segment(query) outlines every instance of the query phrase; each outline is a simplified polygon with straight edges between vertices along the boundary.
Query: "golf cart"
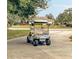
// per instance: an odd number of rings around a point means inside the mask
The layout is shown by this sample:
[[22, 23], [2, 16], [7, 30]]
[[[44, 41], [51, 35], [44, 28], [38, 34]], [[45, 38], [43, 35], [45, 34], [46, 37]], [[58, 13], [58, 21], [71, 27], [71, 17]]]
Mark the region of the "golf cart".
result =
[[31, 20], [30, 22], [29, 20], [30, 27], [30, 31], [27, 37], [27, 43], [30, 43], [34, 45], [35, 46], [40, 45], [38, 44], [43, 44], [50, 45], [51, 43], [49, 33], [49, 29], [50, 23], [46, 20]]

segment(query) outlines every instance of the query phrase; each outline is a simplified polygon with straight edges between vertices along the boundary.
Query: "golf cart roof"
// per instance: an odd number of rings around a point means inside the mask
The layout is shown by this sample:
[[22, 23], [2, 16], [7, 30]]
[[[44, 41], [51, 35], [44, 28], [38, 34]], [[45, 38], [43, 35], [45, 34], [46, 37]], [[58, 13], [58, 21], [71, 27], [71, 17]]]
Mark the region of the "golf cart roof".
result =
[[52, 24], [52, 22], [50, 22], [47, 20], [29, 20], [29, 22], [28, 20], [29, 24], [36, 23], [43, 23]]
[[48, 23], [48, 21], [46, 20], [34, 20], [35, 23]]
[[31, 24], [39, 23], [44, 24], [44, 23], [48, 24], [52, 24], [52, 22], [50, 22], [47, 20], [29, 20], [28, 23]]

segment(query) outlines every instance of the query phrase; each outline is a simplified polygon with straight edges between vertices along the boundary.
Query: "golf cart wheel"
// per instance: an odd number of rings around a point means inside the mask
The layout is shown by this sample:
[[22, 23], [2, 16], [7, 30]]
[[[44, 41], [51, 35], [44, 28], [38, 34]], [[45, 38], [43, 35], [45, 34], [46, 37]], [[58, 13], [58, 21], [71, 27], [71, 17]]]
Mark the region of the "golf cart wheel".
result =
[[27, 43], [30, 43], [30, 41], [28, 37], [27, 38]]
[[46, 45], [50, 45], [51, 43], [52, 42], [48, 39], [46, 39]]
[[39, 42], [37, 41], [39, 40], [34, 40], [33, 43], [34, 46], [37, 46]]

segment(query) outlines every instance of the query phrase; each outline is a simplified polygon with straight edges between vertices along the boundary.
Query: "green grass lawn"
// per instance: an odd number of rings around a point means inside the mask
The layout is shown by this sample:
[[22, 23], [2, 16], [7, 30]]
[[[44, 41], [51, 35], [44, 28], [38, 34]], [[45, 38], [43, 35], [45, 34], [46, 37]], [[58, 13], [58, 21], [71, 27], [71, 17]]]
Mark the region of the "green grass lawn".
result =
[[26, 36], [28, 34], [29, 30], [8, 30], [7, 33], [8, 39], [16, 38], [17, 37]]
[[13, 25], [12, 28], [29, 28], [31, 26], [29, 25]]

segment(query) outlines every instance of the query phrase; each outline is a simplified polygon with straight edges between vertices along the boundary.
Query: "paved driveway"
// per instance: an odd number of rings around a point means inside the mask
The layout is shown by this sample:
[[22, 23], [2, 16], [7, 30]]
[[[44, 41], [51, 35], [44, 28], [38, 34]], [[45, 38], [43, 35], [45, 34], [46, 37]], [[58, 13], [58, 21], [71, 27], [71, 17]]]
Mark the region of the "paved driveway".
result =
[[71, 31], [69, 30], [64, 30], [66, 31], [62, 30], [59, 30], [55, 31], [51, 30], [50, 32], [51, 40], [52, 44], [49, 46], [43, 45], [34, 47], [33, 45], [26, 43], [26, 37], [17, 38], [15, 39], [9, 40], [7, 44], [8, 44], [8, 59], [71, 59], [72, 55], [71, 57], [72, 51], [72, 43], [71, 43], [69, 38], [67, 38], [71, 35]]

